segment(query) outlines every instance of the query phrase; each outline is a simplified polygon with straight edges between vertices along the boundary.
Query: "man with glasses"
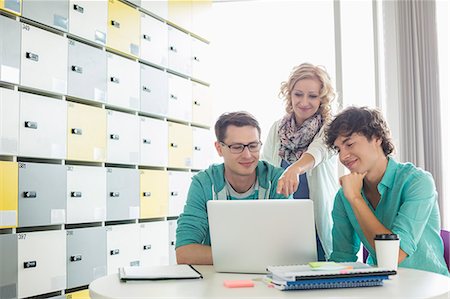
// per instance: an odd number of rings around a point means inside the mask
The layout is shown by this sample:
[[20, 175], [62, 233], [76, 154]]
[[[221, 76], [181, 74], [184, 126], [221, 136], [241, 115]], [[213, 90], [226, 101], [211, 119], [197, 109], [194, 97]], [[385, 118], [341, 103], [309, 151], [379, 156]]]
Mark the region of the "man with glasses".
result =
[[208, 169], [200, 172], [193, 177], [184, 211], [179, 217], [176, 238], [176, 255], [178, 264], [212, 264], [212, 257], [206, 204], [208, 200], [237, 200], [274, 199], [286, 198], [285, 196], [276, 192], [278, 179], [283, 172], [283, 168], [277, 168], [267, 162], [259, 160], [262, 143], [260, 139], [261, 131], [258, 121], [250, 114], [245, 112], [222, 113], [215, 125], [216, 140], [215, 147], [219, 155], [224, 158], [224, 163], [211, 165]]

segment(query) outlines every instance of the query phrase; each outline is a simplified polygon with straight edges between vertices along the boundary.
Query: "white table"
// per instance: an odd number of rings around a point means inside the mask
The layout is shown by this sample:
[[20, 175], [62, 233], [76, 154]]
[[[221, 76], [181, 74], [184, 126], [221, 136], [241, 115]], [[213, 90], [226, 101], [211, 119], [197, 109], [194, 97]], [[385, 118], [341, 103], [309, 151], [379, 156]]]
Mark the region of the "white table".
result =
[[[263, 275], [251, 274], [239, 274], [215, 273], [213, 266], [193, 266], [203, 275], [204, 279], [185, 280], [145, 281], [120, 282], [117, 274], [112, 274], [98, 279], [92, 282], [89, 287], [91, 299], [106, 299], [119, 298], [123, 299], [144, 298], [294, 298], [380, 298], [384, 299], [391, 298], [450, 298], [450, 278], [439, 274], [412, 269], [400, 268], [397, 275], [388, 280], [384, 281], [384, 286], [340, 289], [283, 291], [271, 288], [261, 281]], [[255, 279], [255, 286], [250, 288], [227, 288], [223, 286], [224, 280], [242, 280]]]

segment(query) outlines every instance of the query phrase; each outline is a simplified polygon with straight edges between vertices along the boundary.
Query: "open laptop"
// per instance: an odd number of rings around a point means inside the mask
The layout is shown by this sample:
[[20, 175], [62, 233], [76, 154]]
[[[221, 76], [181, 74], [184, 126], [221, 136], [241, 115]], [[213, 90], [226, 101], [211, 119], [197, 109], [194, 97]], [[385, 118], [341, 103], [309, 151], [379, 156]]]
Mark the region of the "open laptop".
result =
[[207, 202], [208, 215], [214, 268], [218, 272], [251, 273], [266, 273], [266, 266], [302, 264], [317, 260], [315, 227], [314, 220], [313, 202], [309, 200], [264, 200], [211, 200]]

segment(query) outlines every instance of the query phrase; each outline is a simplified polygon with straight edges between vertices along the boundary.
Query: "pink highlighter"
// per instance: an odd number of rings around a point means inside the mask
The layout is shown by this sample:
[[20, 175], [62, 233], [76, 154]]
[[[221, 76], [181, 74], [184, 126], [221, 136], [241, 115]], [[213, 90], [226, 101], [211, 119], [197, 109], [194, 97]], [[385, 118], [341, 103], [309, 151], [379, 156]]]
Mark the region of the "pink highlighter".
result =
[[251, 280], [224, 280], [224, 286], [228, 288], [237, 288], [250, 287], [254, 287], [254, 282]]

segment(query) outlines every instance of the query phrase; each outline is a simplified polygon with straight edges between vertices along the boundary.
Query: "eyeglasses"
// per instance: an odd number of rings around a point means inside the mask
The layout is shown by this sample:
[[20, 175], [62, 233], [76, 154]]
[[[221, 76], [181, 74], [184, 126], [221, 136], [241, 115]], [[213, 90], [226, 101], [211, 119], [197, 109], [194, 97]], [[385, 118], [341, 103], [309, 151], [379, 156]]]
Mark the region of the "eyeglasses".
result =
[[231, 153], [236, 154], [242, 153], [244, 150], [246, 146], [250, 152], [257, 152], [261, 149], [262, 143], [263, 142], [259, 141], [257, 142], [252, 142], [248, 144], [245, 144], [237, 143], [229, 145], [224, 143], [225, 142], [220, 142], [221, 145], [226, 146], [229, 148]]

